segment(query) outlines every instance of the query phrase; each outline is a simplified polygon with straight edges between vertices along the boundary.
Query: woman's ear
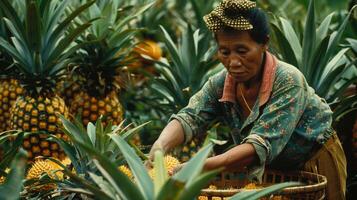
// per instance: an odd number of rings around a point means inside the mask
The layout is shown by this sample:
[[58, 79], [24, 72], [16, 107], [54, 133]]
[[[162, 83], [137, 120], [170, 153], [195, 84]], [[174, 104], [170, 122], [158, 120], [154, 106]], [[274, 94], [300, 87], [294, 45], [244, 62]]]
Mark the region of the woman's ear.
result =
[[265, 51], [269, 50], [268, 49], [270, 38], [269, 34], [267, 37], [266, 35], [266, 38], [263, 44], [263, 50]]

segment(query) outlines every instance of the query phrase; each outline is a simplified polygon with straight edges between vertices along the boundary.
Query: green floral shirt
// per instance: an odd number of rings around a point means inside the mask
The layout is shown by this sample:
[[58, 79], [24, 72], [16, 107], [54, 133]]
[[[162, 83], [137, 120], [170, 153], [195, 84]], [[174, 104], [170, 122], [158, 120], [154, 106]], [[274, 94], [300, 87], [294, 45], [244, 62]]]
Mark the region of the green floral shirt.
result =
[[263, 74], [263, 82], [259, 92], [258, 98], [249, 116], [243, 121], [240, 105], [231, 97], [226, 99], [225, 96], [234, 94], [235, 88], [227, 89], [229, 82], [227, 72], [225, 69], [209, 79], [202, 89], [191, 98], [188, 105], [170, 119], [178, 119], [183, 126], [185, 133], [185, 141], [188, 141], [195, 137], [205, 133], [208, 127], [213, 121], [218, 119], [228, 125], [231, 129], [230, 135], [233, 139], [234, 144], [250, 143], [254, 146], [260, 162], [255, 166], [250, 166], [251, 171], [261, 176], [264, 170], [264, 165], [270, 165], [274, 168], [287, 169], [295, 169], [301, 167], [312, 155], [319, 146], [328, 140], [333, 133], [331, 126], [332, 118], [332, 112], [325, 100], [316, 95], [314, 90], [308, 85], [302, 73], [295, 67], [278, 60], [268, 52]]

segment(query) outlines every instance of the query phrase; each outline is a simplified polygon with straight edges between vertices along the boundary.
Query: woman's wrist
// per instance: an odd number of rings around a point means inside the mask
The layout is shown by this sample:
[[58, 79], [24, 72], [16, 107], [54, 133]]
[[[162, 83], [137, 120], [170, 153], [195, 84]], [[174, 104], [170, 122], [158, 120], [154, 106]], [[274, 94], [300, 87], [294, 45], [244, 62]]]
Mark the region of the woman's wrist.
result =
[[204, 166], [204, 170], [210, 170], [217, 169], [221, 167], [225, 167], [226, 165], [226, 163], [225, 154], [219, 154], [221, 155], [214, 156], [207, 159]]

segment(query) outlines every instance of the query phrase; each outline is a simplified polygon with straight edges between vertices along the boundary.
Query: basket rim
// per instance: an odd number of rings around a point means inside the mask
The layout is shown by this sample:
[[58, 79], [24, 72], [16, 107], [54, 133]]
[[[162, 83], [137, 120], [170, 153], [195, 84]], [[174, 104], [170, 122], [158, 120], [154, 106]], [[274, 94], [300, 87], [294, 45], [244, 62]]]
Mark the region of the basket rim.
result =
[[[298, 174], [306, 177], [307, 176], [315, 176], [320, 182], [309, 185], [305, 185], [289, 187], [283, 189], [277, 193], [281, 195], [288, 194], [292, 194], [297, 193], [303, 191], [306, 193], [313, 192], [315, 192], [326, 188], [327, 182], [327, 178], [323, 175], [315, 173], [304, 171], [288, 171], [283, 173], [296, 174]], [[207, 188], [201, 190], [201, 195], [212, 195], [231, 196], [239, 192], [246, 191], [258, 191], [263, 189], [246, 189], [242, 188], [236, 189], [237, 188], [231, 189], [211, 189]], [[270, 172], [280, 172], [281, 174], [281, 171], [273, 170], [267, 170]]]

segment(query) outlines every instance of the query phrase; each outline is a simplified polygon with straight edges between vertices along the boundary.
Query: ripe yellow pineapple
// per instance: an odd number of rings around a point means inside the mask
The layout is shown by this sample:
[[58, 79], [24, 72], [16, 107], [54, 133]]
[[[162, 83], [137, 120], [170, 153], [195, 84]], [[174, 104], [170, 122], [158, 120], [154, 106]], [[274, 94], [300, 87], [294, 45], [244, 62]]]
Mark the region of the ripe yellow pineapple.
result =
[[155, 60], [159, 60], [162, 56], [162, 50], [158, 43], [152, 40], [146, 39], [135, 46], [134, 50], [136, 53], [151, 57], [151, 58]]
[[[6, 177], [2, 176], [0, 176], [0, 185], [4, 183], [6, 179]], [[8, 169], [7, 167], [5, 170], [6, 173], [9, 173], [10, 171], [9, 167]]]
[[55, 135], [59, 138], [67, 139], [66, 135], [58, 128], [61, 123], [60, 119], [56, 116], [56, 112], [64, 115], [67, 119], [68, 115], [68, 110], [64, 103], [63, 99], [57, 96], [46, 98], [40, 96], [36, 99], [29, 96], [25, 97], [19, 97], [11, 111], [11, 121], [10, 128], [12, 129], [33, 132], [30, 136], [24, 139], [23, 147], [27, 150], [30, 161], [37, 156], [49, 156], [61, 159], [65, 159], [65, 153], [59, 146], [57, 143], [46, 141], [47, 135], [45, 134], [35, 133], [39, 131], [46, 131], [50, 134]]
[[74, 100], [72, 102], [70, 109], [71, 113], [77, 113], [81, 114], [83, 124], [86, 125], [90, 122], [95, 123], [98, 118], [102, 115], [106, 117], [106, 120], [102, 120], [105, 125], [111, 120], [113, 125], [118, 125], [123, 119], [123, 109], [120, 103], [116, 92], [112, 92], [104, 98], [98, 98], [94, 96], [90, 96], [87, 92], [81, 92], [76, 95]]
[[[120, 4], [108, 4], [101, 6], [95, 5], [98, 14], [102, 16], [101, 20], [92, 21], [91, 29], [87, 29], [84, 35], [77, 40], [78, 44], [93, 43], [90, 45], [84, 45], [81, 51], [76, 51], [76, 68], [74, 71], [83, 89], [74, 99], [70, 106], [70, 110], [72, 114], [78, 114], [82, 116], [83, 124], [90, 122], [95, 122], [100, 115], [106, 116], [108, 120], [112, 120], [114, 124], [119, 124], [123, 119], [123, 109], [118, 98], [121, 87], [121, 69], [126, 68], [127, 59], [135, 44], [135, 37], [137, 30], [130, 28], [130, 24], [134, 22], [135, 18], [129, 19], [122, 15], [117, 15], [118, 13], [114, 12], [107, 16], [107, 10], [115, 10], [122, 9]], [[122, 27], [117, 25], [122, 23]], [[107, 22], [103, 25], [102, 21]], [[101, 30], [99, 33], [95, 30]], [[86, 19], [92, 20], [90, 17]]]
[[[170, 155], [166, 155], [164, 158], [164, 163], [168, 172], [170, 172], [176, 167], [179, 165], [180, 165], [180, 163], [178, 159]], [[154, 179], [155, 175], [155, 171], [153, 167], [152, 169], [149, 169], [148, 173], [151, 178]]]
[[190, 141], [181, 148], [178, 148], [175, 152], [175, 156], [182, 162], [187, 162], [190, 158], [196, 154], [200, 148], [202, 144], [203, 143], [199, 141], [201, 140], [197, 138], [194, 138], [194, 139]]
[[[58, 113], [68, 118], [68, 111], [63, 99], [55, 95], [56, 84], [66, 76], [66, 71], [67, 63], [71, 62], [72, 56], [70, 52], [74, 51], [78, 46], [73, 45], [73, 41], [87, 28], [90, 26], [90, 22], [85, 22], [77, 27], [71, 28], [70, 24], [75, 17], [81, 14], [79, 8], [74, 8], [73, 12], [75, 16], [68, 16], [63, 8], [67, 2], [49, 1], [48, 6], [42, 6], [41, 1], [25, 1], [25, 13], [31, 13], [34, 15], [25, 15], [21, 12], [13, 12], [13, 10], [17, 11], [18, 7], [14, 6], [7, 0], [2, 0], [2, 7], [4, 16], [11, 19], [15, 17], [20, 20], [12, 21], [12, 25], [7, 24], [7, 26], [14, 26], [18, 30], [23, 30], [20, 35], [10, 31], [10, 37], [16, 37], [18, 41], [27, 41], [25, 42], [14, 43], [3, 40], [0, 44], [1, 49], [11, 55], [14, 62], [13, 66], [17, 72], [16, 76], [24, 90], [23, 94], [17, 99], [10, 112], [10, 128], [37, 133], [39, 130], [60, 137], [64, 136], [58, 128], [60, 121], [56, 114]], [[27, 149], [30, 158], [29, 161], [38, 155], [50, 156], [58, 158], [64, 158], [64, 152], [60, 149], [58, 144], [46, 141], [47, 134], [35, 134], [25, 139], [23, 146]], [[80, 7], [82, 11], [90, 6], [95, 2], [90, 2]], [[14, 51], [14, 49], [22, 49], [25, 51]], [[25, 27], [26, 24], [32, 24], [28, 28]], [[47, 15], [42, 15], [39, 13], [50, 13]], [[10, 17], [8, 13], [12, 13]]]
[[126, 166], [124, 165], [122, 165], [118, 167], [118, 169], [131, 179], [133, 179], [134, 178], [132, 173], [130, 169]]
[[12, 106], [15, 102], [18, 96], [22, 95], [23, 91], [23, 89], [20, 85], [18, 81], [14, 79], [2, 79], [0, 85], [0, 132], [4, 131], [9, 130], [10, 126], [10, 110]]
[[74, 99], [75, 95], [79, 93], [81, 91], [81, 87], [79, 83], [74, 80], [73, 80], [72, 76], [63, 81], [61, 81], [61, 82], [57, 84], [56, 89], [58, 93], [59, 96], [64, 99], [66, 105], [70, 105], [71, 103]]
[[180, 163], [178, 159], [170, 155], [166, 155], [164, 158], [164, 162], [166, 167], [168, 171], [172, 171], [173, 169], [179, 165], [180, 165]]
[[[61, 170], [62, 168], [54, 162], [49, 160], [36, 160], [28, 171], [26, 177], [27, 180], [32, 179], [37, 179], [41, 177], [44, 173], [48, 174], [52, 179], [57, 179], [62, 180], [63, 178], [63, 173], [59, 171], [55, 171], [57, 170]], [[54, 184], [38, 185], [38, 183], [34, 183], [33, 185], [29, 186], [29, 190], [37, 190], [35, 191], [49, 190], [54, 188], [57, 186]]]
[[154, 62], [144, 57], [146, 56], [153, 60], [159, 60], [162, 56], [162, 50], [159, 44], [153, 40], [145, 39], [137, 44], [134, 48], [133, 50], [128, 57], [129, 62], [127, 65], [129, 70], [132, 74], [131, 79], [132, 79], [134, 83], [141, 84], [141, 82], [145, 80], [145, 76], [141, 72], [137, 73], [138, 70], [144, 70], [149, 73], [153, 74], [157, 73], [154, 66]]

